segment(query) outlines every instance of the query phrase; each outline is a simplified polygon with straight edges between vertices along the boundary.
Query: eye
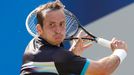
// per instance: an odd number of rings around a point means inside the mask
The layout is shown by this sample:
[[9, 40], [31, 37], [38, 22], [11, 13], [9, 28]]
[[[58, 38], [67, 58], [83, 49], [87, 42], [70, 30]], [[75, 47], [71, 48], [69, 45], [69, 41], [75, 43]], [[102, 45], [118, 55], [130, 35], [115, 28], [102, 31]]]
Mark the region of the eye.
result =
[[50, 27], [54, 27], [56, 25], [54, 23], [50, 23], [49, 25]]
[[60, 25], [61, 27], [65, 27], [65, 22], [61, 22]]

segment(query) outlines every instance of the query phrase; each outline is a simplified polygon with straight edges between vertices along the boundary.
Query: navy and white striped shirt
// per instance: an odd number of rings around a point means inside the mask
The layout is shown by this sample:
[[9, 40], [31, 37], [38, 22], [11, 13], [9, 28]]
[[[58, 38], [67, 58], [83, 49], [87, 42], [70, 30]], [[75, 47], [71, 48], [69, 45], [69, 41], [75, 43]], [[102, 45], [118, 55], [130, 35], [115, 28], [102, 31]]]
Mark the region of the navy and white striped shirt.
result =
[[28, 45], [25, 51], [23, 58], [23, 64], [21, 70], [21, 75], [84, 75], [90, 63], [90, 61], [85, 58], [78, 56], [74, 55], [72, 52], [68, 51], [62, 46], [58, 47], [59, 46], [55, 46], [50, 44], [40, 37], [35, 37], [37, 38], [32, 39]]

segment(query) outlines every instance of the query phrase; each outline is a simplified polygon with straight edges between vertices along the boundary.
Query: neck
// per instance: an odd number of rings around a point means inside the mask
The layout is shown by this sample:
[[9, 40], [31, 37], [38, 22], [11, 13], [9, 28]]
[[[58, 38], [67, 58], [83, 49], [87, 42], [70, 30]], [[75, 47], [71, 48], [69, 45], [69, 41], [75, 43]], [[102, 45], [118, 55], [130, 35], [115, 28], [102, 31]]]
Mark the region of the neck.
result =
[[48, 43], [55, 46], [60, 47], [62, 44], [63, 43], [57, 44], [53, 42], [50, 42], [50, 41], [46, 39], [41, 36], [38, 36], [47, 42]]

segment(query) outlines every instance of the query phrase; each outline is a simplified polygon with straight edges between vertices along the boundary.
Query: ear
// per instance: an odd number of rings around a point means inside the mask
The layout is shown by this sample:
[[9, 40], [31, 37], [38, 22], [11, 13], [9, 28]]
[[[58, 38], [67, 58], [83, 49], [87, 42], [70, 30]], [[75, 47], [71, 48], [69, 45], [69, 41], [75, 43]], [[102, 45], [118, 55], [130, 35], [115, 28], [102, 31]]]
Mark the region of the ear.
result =
[[43, 31], [41, 25], [39, 24], [37, 24], [36, 28], [39, 35], [41, 35]]

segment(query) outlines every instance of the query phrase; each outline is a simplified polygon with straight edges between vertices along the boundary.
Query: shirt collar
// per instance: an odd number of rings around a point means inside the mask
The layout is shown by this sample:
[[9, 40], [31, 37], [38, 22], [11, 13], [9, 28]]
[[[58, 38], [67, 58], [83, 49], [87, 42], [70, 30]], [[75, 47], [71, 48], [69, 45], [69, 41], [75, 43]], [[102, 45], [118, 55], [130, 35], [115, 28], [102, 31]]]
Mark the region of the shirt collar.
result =
[[[40, 36], [37, 38], [45, 45], [54, 46], [52, 47], [57, 47], [59, 46], [53, 45], [49, 43], [44, 39]], [[64, 47], [62, 42], [60, 45], [60, 47]]]

